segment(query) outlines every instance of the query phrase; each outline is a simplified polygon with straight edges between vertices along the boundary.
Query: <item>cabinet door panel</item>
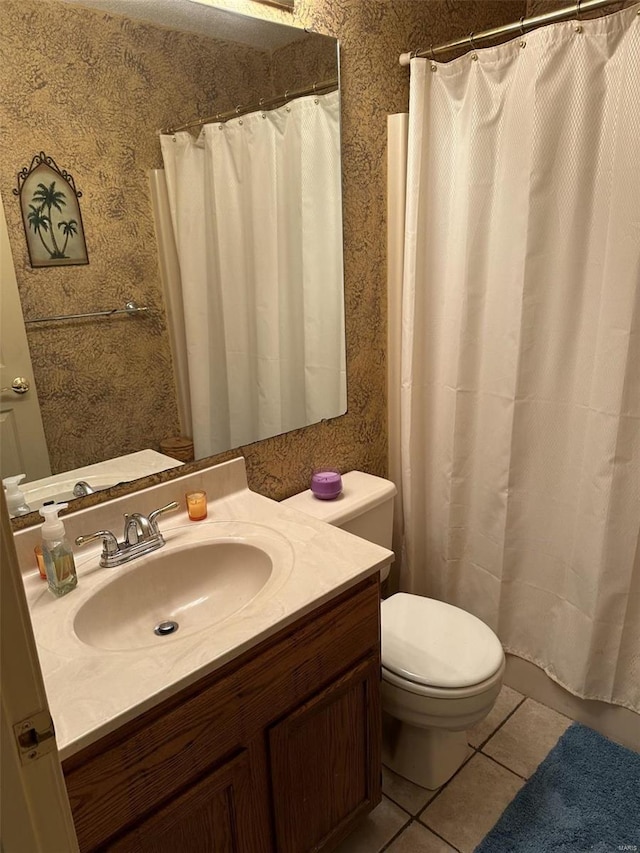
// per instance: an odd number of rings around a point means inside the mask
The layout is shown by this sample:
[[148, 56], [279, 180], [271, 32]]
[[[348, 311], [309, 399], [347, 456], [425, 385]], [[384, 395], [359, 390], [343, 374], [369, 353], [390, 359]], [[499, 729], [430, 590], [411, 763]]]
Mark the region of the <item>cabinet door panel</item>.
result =
[[102, 848], [110, 853], [191, 853], [254, 853], [256, 848], [251, 837], [251, 777], [247, 752], [243, 751], [240, 755], [207, 776], [114, 842]]
[[356, 816], [367, 811], [380, 800], [380, 750], [379, 662], [376, 656], [357, 665], [335, 682], [270, 730], [269, 739], [277, 847], [279, 853], [303, 853], [335, 845]]

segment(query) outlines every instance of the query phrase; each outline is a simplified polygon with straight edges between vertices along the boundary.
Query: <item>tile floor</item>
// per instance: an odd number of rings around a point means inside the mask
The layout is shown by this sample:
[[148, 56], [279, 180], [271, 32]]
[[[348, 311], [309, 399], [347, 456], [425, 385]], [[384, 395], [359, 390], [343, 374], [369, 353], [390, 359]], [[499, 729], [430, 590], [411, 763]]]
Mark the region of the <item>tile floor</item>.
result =
[[336, 853], [461, 853], [471, 853], [493, 826], [504, 809], [571, 723], [569, 719], [505, 686], [489, 716], [468, 733], [470, 749], [467, 761], [448, 783], [435, 792], [425, 790], [383, 768], [383, 798], [380, 804], [339, 847]]

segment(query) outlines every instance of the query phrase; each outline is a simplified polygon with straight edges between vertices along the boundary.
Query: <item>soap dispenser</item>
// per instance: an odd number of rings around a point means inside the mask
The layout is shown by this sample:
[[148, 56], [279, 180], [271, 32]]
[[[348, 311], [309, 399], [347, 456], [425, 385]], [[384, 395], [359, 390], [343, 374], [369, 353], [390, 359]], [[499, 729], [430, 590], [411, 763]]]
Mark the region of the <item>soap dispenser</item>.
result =
[[31, 512], [30, 507], [28, 506], [23, 492], [19, 489], [18, 484], [25, 478], [26, 474], [22, 474], [5, 478], [1, 480], [5, 489], [5, 493], [9, 514], [13, 517], [25, 515]]
[[46, 504], [39, 510], [40, 514], [45, 520], [41, 528], [42, 542], [42, 549], [49, 588], [53, 594], [59, 597], [73, 590], [77, 585], [77, 578], [75, 562], [70, 544], [66, 538], [64, 525], [58, 517], [58, 512], [69, 507], [66, 503], [52, 504]]

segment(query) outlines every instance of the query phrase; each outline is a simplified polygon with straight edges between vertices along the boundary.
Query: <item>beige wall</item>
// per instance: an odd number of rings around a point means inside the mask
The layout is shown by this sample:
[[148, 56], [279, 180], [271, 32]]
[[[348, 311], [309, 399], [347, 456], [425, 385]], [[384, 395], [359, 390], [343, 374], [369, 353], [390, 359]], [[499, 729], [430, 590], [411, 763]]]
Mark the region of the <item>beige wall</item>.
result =
[[[269, 19], [306, 27], [341, 39], [341, 49], [346, 318], [348, 373], [348, 413], [340, 418], [244, 448], [251, 486], [277, 499], [306, 487], [313, 467], [328, 463], [344, 470], [359, 469], [383, 475], [387, 472], [387, 451], [385, 369], [386, 336], [385, 183], [386, 115], [407, 110], [409, 71], [398, 64], [399, 53], [517, 19], [526, 12], [523, 0], [298, 0], [293, 14], [245, 0], [223, 0], [220, 4]], [[27, 297], [27, 313], [32, 316], [43, 308], [36, 282], [45, 275], [48, 292], [56, 275], [56, 289], [81, 311], [95, 307], [94, 294], [90, 303], [80, 276], [93, 266], [103, 281], [114, 283], [109, 298], [123, 300], [127, 295], [158, 307], [156, 284], [138, 255], [131, 253], [126, 264], [115, 267], [100, 252], [100, 235], [105, 218], [118, 228], [124, 198], [132, 195], [130, 181], [132, 149], [124, 136], [116, 154], [121, 186], [105, 194], [102, 206], [83, 205], [83, 219], [89, 237], [90, 267], [32, 271], [25, 262], [22, 228], [13, 209], [14, 257]], [[23, 97], [14, 97], [24, 120], [24, 134], [18, 142], [21, 166], [27, 152], [61, 149], [66, 162], [59, 164], [88, 177], [80, 188], [98, 191], [106, 179], [99, 160], [111, 153], [96, 139], [90, 162], [83, 143], [83, 127], [73, 126], [74, 103], [67, 104], [72, 131], [63, 146], [41, 121], [31, 126], [27, 118], [31, 109], [47, 113], [57, 90], [41, 93], [38, 56], [51, 44], [58, 46], [68, 38], [62, 25], [57, 39], [49, 31], [33, 43], [34, 23], [50, 0], [1, 0], [8, 33], [1, 34], [5, 46], [21, 16], [32, 40], [29, 50], [21, 55], [32, 91], [17, 87]], [[102, 333], [98, 350], [87, 351], [83, 331], [56, 333], [55, 349], [75, 383], [66, 405], [73, 405], [87, 379], [82, 363], [103, 359], [115, 366], [115, 355], [131, 345], [131, 334], [123, 332], [119, 338], [112, 329]], [[120, 67], [112, 70], [114, 99], [101, 98], [93, 70], [99, 51], [86, 33], [88, 96], [104, 110], [119, 113], [129, 110], [127, 98], [118, 102], [117, 91], [138, 91], [150, 69], [127, 52]], [[145, 327], [147, 331], [139, 356], [147, 370], [160, 371], [168, 383], [171, 374], [163, 320], [160, 315]], [[132, 419], [140, 409], [153, 411], [157, 422], [158, 404], [141, 403], [139, 395], [123, 393], [116, 411], [103, 420], [110, 431], [118, 418]], [[0, 189], [9, 196], [14, 184], [15, 174], [7, 174], [6, 153], [0, 170]], [[155, 127], [175, 117], [164, 111], [164, 92], [154, 114]], [[151, 245], [152, 235], [145, 225], [143, 241]], [[36, 7], [39, 12], [29, 19], [23, 10]], [[95, 387], [92, 402], [99, 403], [100, 387]], [[163, 413], [165, 428], [175, 415]], [[153, 352], [158, 364], [152, 364], [147, 354]], [[60, 67], [73, 78], [74, 68]], [[38, 291], [38, 301], [28, 298]], [[124, 227], [122, 241], [129, 239]]]

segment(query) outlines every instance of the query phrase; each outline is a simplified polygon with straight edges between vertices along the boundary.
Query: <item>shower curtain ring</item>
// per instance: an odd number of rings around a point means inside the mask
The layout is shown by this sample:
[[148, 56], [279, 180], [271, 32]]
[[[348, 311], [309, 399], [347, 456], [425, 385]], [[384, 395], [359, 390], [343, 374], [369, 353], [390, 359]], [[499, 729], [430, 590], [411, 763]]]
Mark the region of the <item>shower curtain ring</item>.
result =
[[476, 45], [474, 43], [474, 33], [473, 31], [469, 34], [468, 39], [470, 44], [474, 52], [471, 57], [472, 60], [475, 61], [478, 59], [476, 51], [477, 51]]
[[520, 48], [526, 47], [526, 43], [525, 39], [526, 31], [524, 25], [524, 16], [519, 19], [521, 35], [521, 39], [519, 43]]
[[433, 44], [431, 41], [430, 46], [430, 57], [432, 62], [436, 62], [435, 57], [434, 51]]
[[576, 12], [578, 20], [582, 19], [581, 18], [581, 6], [582, 0], [577, 0], [576, 8]]

